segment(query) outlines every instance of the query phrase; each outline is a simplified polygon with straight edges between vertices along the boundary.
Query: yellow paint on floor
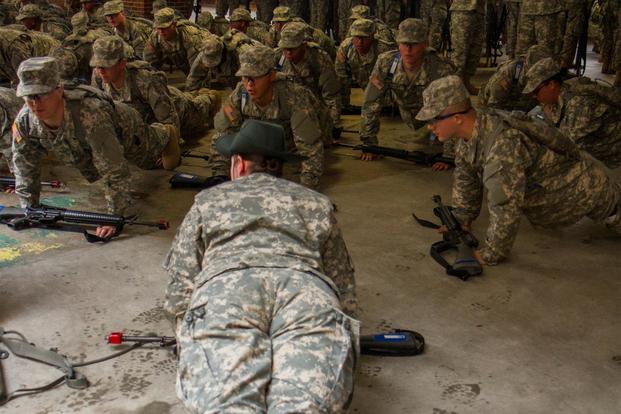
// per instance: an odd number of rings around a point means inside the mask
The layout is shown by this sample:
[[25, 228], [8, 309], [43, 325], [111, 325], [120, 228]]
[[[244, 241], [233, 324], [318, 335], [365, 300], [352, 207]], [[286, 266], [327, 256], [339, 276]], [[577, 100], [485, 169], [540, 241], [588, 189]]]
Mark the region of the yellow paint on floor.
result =
[[49, 250], [56, 249], [62, 247], [62, 244], [58, 243], [48, 244], [37, 242], [29, 242], [19, 246], [13, 247], [0, 248], [0, 268], [4, 265], [8, 265], [20, 257], [26, 254], [39, 254]]
[[41, 253], [48, 250], [55, 249], [62, 247], [62, 244], [58, 243], [50, 244], [45, 244], [37, 242], [33, 242], [29, 243], [26, 243], [19, 247], [24, 253], [32, 253], [36, 254]]
[[14, 260], [21, 256], [20, 249], [11, 247], [12, 248], [1, 248], [0, 251], [0, 262], [9, 262]]

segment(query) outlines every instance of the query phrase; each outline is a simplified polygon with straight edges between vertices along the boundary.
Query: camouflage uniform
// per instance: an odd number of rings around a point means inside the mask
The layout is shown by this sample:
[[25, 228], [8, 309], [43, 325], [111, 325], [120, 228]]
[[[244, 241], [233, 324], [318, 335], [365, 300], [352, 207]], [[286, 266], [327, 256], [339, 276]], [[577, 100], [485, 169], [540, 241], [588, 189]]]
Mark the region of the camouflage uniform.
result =
[[235, 87], [239, 79], [235, 74], [239, 68], [239, 64], [238, 55], [244, 48], [257, 46], [258, 42], [252, 39], [243, 33], [233, 29], [221, 38], [214, 37], [206, 40], [201, 51], [193, 63], [186, 81], [186, 90], [192, 91], [202, 88], [216, 88]]
[[589, 12], [588, 7], [593, 3], [589, 0], [564, 0], [565, 8], [562, 25], [563, 29], [562, 44], [560, 50], [560, 58], [562, 67], [571, 67], [573, 63], [579, 39], [586, 28], [584, 25], [586, 17]]
[[38, 56], [45, 56], [52, 49], [61, 45], [58, 41], [47, 35], [40, 32], [31, 32], [25, 33], [18, 30], [5, 28], [0, 27], [0, 79], [10, 80], [13, 84], [17, 84], [17, 70], [20, 63], [28, 58]]
[[34, 19], [38, 20], [40, 24], [40, 28], [38, 31], [45, 33], [58, 40], [61, 41], [68, 35], [68, 27], [58, 22], [51, 20], [44, 20], [40, 9], [35, 4], [26, 4], [20, 8], [18, 16], [17, 15], [16, 20], [19, 24], [25, 19]]
[[179, 349], [177, 394], [189, 410], [196, 413], [234, 412], [345, 413], [352, 398], [359, 323], [342, 312], [354, 313], [356, 304], [354, 269], [335, 217], [331, 201], [327, 197], [291, 182], [262, 173], [253, 173], [201, 192], [180, 227], [164, 264], [171, 278], [167, 290], [165, 308], [179, 319], [176, 330]]
[[538, 104], [536, 100], [530, 95], [523, 94], [523, 90], [526, 85], [526, 74], [529, 68], [542, 59], [550, 56], [550, 52], [545, 47], [538, 45], [534, 45], [528, 51], [526, 56], [511, 60], [499, 66], [497, 70], [490, 78], [485, 86], [481, 88], [479, 96], [481, 104], [498, 109], [509, 110], [518, 110], [528, 112]]
[[[382, 40], [375, 38], [371, 47], [367, 54], [363, 56], [357, 51], [353, 44], [353, 37], [347, 37], [341, 44], [337, 52], [335, 63], [335, 70], [338, 77], [341, 89], [341, 103], [347, 106], [350, 102], [350, 96], [352, 83], [363, 89], [366, 88], [372, 71], [379, 55], [395, 48], [395, 44], [386, 43]], [[374, 35], [375, 31], [374, 23], [366, 19], [360, 19], [355, 21], [350, 32], [357, 36], [369, 37]], [[359, 25], [361, 31], [357, 30]]]
[[[517, 234], [520, 218], [523, 213], [533, 225], [545, 227], [563, 226], [572, 224], [587, 216], [596, 221], [605, 222], [621, 230], [621, 215], [611, 216], [620, 203], [621, 188], [610, 180], [604, 171], [589, 160], [554, 151], [533, 137], [512, 126], [509, 122], [511, 115], [505, 111], [481, 110], [477, 115], [472, 135], [468, 140], [460, 139], [456, 147], [456, 166], [453, 178], [453, 203], [455, 215], [461, 223], [466, 224], [475, 220], [479, 215], [485, 189], [490, 219], [485, 240], [480, 252], [486, 264], [495, 264], [507, 257]], [[432, 83], [425, 92], [425, 116], [419, 114], [419, 118], [431, 119], [453, 103], [450, 97], [467, 97], [468, 93], [458, 77], [448, 77]], [[551, 128], [541, 121], [537, 127]], [[426, 108], [437, 107], [433, 111]]]
[[[76, 13], [74, 16], [78, 14], [84, 14], [87, 19], [88, 23], [88, 29], [107, 29], [111, 32], [112, 31], [107, 22], [103, 13], [103, 7], [97, 7], [94, 11], [88, 12], [83, 9]], [[85, 3], [85, 1], [81, 0], [81, 3]]]
[[[273, 96], [271, 104], [265, 107], [260, 107], [254, 103], [241, 82], [237, 86], [222, 106], [222, 110], [217, 114], [214, 120], [215, 127], [219, 136], [237, 130], [245, 119], [257, 119], [277, 123], [285, 128], [288, 148], [292, 150], [296, 149], [299, 154], [306, 157], [301, 166], [300, 180], [302, 184], [315, 189], [323, 172], [323, 147], [321, 139], [322, 129], [316, 111], [318, 103], [313, 94], [306, 88], [292, 81], [288, 80], [282, 75], [278, 75], [273, 83]], [[273, 55], [270, 48], [262, 47], [244, 50], [240, 56], [241, 68], [238, 74], [245, 73], [256, 73], [248, 76], [260, 76], [268, 72], [273, 66]], [[228, 175], [227, 161], [215, 151], [212, 151], [211, 165], [216, 175]]]
[[615, 73], [612, 63], [615, 52], [615, 34], [618, 29], [621, 28], [621, 0], [607, 0], [602, 2], [601, 7], [602, 18], [601, 25], [602, 34], [601, 39], [600, 52], [602, 64], [602, 73], [609, 74]]
[[[144, 53], [144, 60], [148, 62], [158, 69], [162, 69], [166, 63], [171, 65], [187, 74], [188, 74], [193, 63], [201, 49], [203, 42], [212, 36], [211, 33], [185, 21], [176, 21], [176, 38], [171, 41], [166, 41], [161, 38], [156, 31], [152, 32], [145, 46]], [[164, 8], [156, 13], [155, 20], [155, 27], [169, 27], [174, 21], [174, 11], [169, 8]]]
[[8, 164], [11, 171], [13, 170], [12, 165], [12, 154], [11, 150], [12, 142], [12, 136], [11, 127], [17, 114], [24, 104], [23, 100], [17, 97], [14, 90], [9, 88], [0, 88], [0, 153], [4, 159]]
[[515, 58], [516, 54], [515, 52], [517, 43], [518, 27], [520, 8], [522, 0], [505, 0], [506, 10], [507, 8], [506, 27], [506, 40], [505, 49], [507, 56], [511, 59]]
[[[308, 88], [323, 105], [321, 112], [329, 115], [321, 115], [322, 125], [331, 121], [332, 127], [323, 127], [325, 132], [330, 131], [334, 127], [340, 127], [340, 120], [341, 104], [339, 94], [340, 87], [332, 60], [317, 44], [306, 42], [306, 49], [301, 61], [296, 63], [289, 61], [282, 52], [282, 48], [296, 48], [305, 43], [305, 28], [303, 24], [295, 22], [291, 22], [284, 27], [281, 33], [281, 39], [279, 43], [279, 47], [276, 51], [278, 56], [277, 70], [296, 82]], [[325, 137], [328, 142], [332, 140]]]
[[[380, 113], [384, 98], [388, 94], [393, 101], [398, 105], [401, 117], [408, 127], [412, 129], [417, 129], [425, 124], [415, 121], [415, 115], [422, 105], [422, 93], [429, 83], [438, 78], [454, 73], [454, 69], [450, 63], [432, 49], [426, 49], [420, 70], [411, 74], [405, 70], [398, 50], [390, 51], [379, 55], [376, 62], [365, 92], [362, 110], [362, 120], [360, 132], [360, 138], [365, 145], [378, 145], [377, 135], [380, 128]], [[400, 34], [403, 27], [403, 34], [409, 34], [406, 39], [415, 44], [425, 40], [427, 36], [424, 27], [416, 26], [420, 29], [415, 33], [405, 32], [412, 26], [411, 21], [419, 19], [406, 19], [400, 25]], [[446, 155], [450, 152], [446, 146]]]
[[[375, 37], [387, 43], [395, 43], [395, 30], [390, 28], [381, 20], [371, 15], [371, 12], [369, 7], [365, 5], [358, 5], [353, 7], [352, 12], [349, 18], [350, 22], [351, 22], [349, 26], [357, 19], [367, 19], [372, 21], [375, 25]], [[351, 30], [349, 27], [346, 37], [352, 37]]]
[[144, 51], [147, 42], [152, 32], [151, 26], [150, 26], [145, 19], [135, 19], [125, 15], [124, 7], [122, 1], [118, 0], [110, 0], [103, 4], [103, 13], [105, 16], [110, 15], [114, 15], [120, 13], [124, 13], [126, 21], [123, 32], [117, 28], [113, 28], [113, 33], [119, 36], [133, 48], [136, 56], [143, 56]]
[[310, 21], [309, 18], [309, 7], [308, 0], [280, 0], [279, 3], [280, 6], [284, 6], [289, 8], [292, 16], [296, 16], [301, 18], [306, 21]]
[[273, 15], [273, 10], [278, 4], [278, 0], [255, 0], [256, 8], [256, 16], [257, 20], [262, 22], [268, 25], [271, 23]]
[[530, 47], [535, 44], [541, 44], [550, 50], [555, 54], [559, 52], [562, 46], [562, 41], [560, 37], [561, 32], [560, 28], [562, 13], [564, 6], [561, 0], [523, 0], [520, 10], [520, 16], [518, 32], [518, 37], [516, 49], [516, 54], [521, 55]]
[[485, 28], [484, 24], [485, 14], [485, 0], [454, 0], [450, 8], [451, 16], [451, 29], [452, 61], [456, 69], [456, 73], [465, 79], [474, 76], [481, 57], [484, 40]]
[[376, 7], [376, 15], [383, 21], [387, 24], [389, 28], [393, 29], [397, 28], [401, 19], [401, 1], [397, 0], [377, 0]]
[[308, 21], [311, 26], [320, 30], [324, 32], [327, 28], [328, 17], [330, 14], [330, 9], [329, 5], [330, 3], [326, 0], [309, 0], [310, 18]]
[[442, 36], [445, 22], [448, 17], [449, 10], [449, 6], [446, 0], [422, 0], [420, 3], [420, 9], [421, 19], [425, 22], [428, 27], [429, 34], [428, 37], [428, 46], [435, 49], [439, 52], [442, 48]]
[[[130, 205], [130, 174], [126, 158], [142, 168], [154, 168], [158, 159], [169, 139], [169, 130], [161, 124], [146, 125], [137, 111], [126, 105], [119, 103], [114, 104], [96, 89], [80, 85], [76, 89], [64, 91], [64, 117], [60, 128], [53, 130], [45, 126], [25, 105], [16, 118], [13, 130], [13, 159], [16, 181], [16, 191], [23, 206], [39, 204], [41, 160], [51, 150], [57, 159], [77, 168], [90, 183], [102, 179], [109, 213], [124, 215]], [[18, 96], [31, 93], [24, 89], [34, 82], [45, 83], [52, 88], [59, 83], [57, 61], [52, 58], [32, 58], [20, 66], [20, 84], [17, 91]], [[35, 66], [35, 62], [45, 60], [44, 64]]]

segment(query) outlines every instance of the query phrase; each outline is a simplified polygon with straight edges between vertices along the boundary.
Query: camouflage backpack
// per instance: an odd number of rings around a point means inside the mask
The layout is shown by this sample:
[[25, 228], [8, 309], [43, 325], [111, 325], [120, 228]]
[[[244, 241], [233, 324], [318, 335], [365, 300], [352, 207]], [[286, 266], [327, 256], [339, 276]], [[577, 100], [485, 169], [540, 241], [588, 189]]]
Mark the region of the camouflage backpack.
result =
[[571, 92], [578, 95], [594, 95], [602, 99], [609, 105], [618, 108], [621, 106], [621, 100], [619, 99], [618, 88], [610, 87], [602, 83], [587, 77], [578, 77], [565, 81], [565, 84], [570, 87]]

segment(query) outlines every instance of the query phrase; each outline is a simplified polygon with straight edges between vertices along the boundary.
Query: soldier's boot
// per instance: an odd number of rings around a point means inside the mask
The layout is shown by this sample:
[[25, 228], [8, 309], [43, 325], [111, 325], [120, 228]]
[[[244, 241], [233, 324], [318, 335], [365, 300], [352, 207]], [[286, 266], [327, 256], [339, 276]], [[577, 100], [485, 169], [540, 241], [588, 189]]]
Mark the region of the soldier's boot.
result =
[[470, 77], [468, 76], [463, 76], [463, 82], [470, 95], [477, 96], [479, 93], [479, 88], [478, 88], [474, 86], [470, 83]]
[[162, 163], [163, 168], [167, 170], [172, 170], [178, 166], [181, 161], [180, 138], [179, 132], [176, 126], [171, 124], [166, 124], [165, 126], [169, 133], [169, 140], [163, 150], [161, 155]]

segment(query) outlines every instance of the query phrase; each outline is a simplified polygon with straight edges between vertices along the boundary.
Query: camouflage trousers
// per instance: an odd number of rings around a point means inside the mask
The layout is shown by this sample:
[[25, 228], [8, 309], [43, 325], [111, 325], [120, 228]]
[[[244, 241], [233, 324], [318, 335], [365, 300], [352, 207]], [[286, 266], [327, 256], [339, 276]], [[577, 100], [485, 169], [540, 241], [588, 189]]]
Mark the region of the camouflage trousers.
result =
[[542, 45], [549, 49], [554, 54], [558, 54], [562, 46], [562, 40], [560, 37], [560, 25], [561, 13], [554, 13], [546, 15], [527, 15], [521, 14], [519, 23], [517, 44], [515, 53], [517, 57], [525, 53], [530, 47], [536, 44]]
[[520, 7], [520, 3], [513, 1], [507, 1], [506, 4], [507, 11], [506, 24], [506, 39], [505, 50], [507, 55], [509, 59], [514, 59], [516, 55], [515, 51], [516, 51], [518, 28], [519, 15]]
[[220, 98], [218, 94], [214, 91], [204, 88], [191, 92], [182, 92], [175, 88], [169, 88], [174, 105], [180, 120], [180, 131], [181, 137], [187, 140], [195, 140], [207, 134], [208, 130], [213, 127], [213, 119], [215, 114], [219, 109]]
[[309, 19], [309, 15], [308, 11], [309, 7], [309, 0], [280, 0], [280, 6], [285, 6], [290, 8], [290, 12], [292, 16], [300, 17], [306, 21], [310, 21]]
[[376, 5], [376, 16], [383, 20], [389, 28], [396, 30], [401, 20], [401, 2], [397, 0], [377, 0]]
[[273, 9], [278, 6], [278, 0], [255, 0], [256, 6], [256, 19], [270, 25], [273, 17]]
[[287, 269], [260, 269], [253, 268], [224, 273], [212, 279], [195, 291], [189, 310], [177, 327], [179, 354], [177, 394], [192, 413], [341, 413], [347, 409], [352, 399], [355, 367], [359, 352], [358, 335], [359, 323], [341, 312], [337, 297], [328, 285], [316, 276]]
[[322, 32], [326, 30], [328, 21], [328, 17], [330, 14], [329, 5], [330, 3], [326, 0], [309, 0], [310, 12], [310, 25], [322, 31]]
[[578, 42], [584, 29], [583, 24], [588, 11], [584, 3], [580, 1], [574, 2], [568, 1], [566, 0], [566, 8], [562, 46], [560, 52], [561, 65], [564, 67], [571, 67], [575, 57]]
[[469, 77], [474, 75], [478, 66], [482, 53], [485, 29], [484, 24], [484, 15], [471, 11], [451, 11], [451, 44], [453, 49], [451, 57], [456, 69], [456, 74], [462, 76]]
[[441, 1], [423, 0], [421, 3], [420, 9], [421, 19], [428, 25], [428, 42], [429, 46], [441, 52], [443, 27], [448, 15], [448, 8], [445, 2]]
[[226, 16], [226, 15], [228, 11], [228, 1], [226, 0], [216, 0], [215, 7], [216, 16], [220, 16], [222, 17]]

